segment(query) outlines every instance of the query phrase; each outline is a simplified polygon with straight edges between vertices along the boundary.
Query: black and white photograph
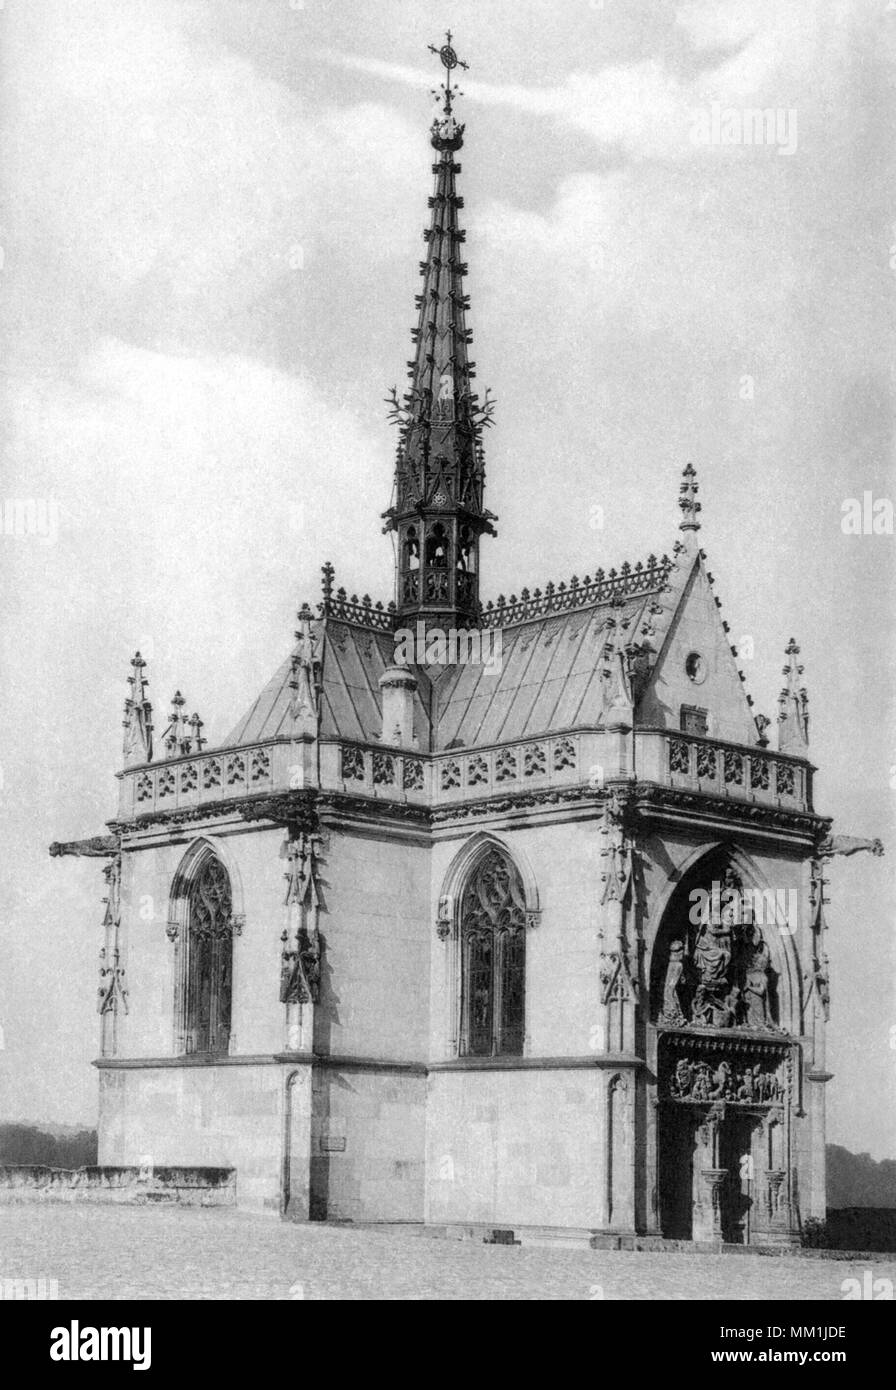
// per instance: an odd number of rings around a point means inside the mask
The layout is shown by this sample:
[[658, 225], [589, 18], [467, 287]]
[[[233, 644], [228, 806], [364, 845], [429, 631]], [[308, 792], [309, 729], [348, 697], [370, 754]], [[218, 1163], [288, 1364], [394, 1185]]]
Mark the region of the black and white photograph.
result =
[[231, 1307], [234, 1327], [281, 1301], [578, 1301], [657, 1305], [656, 1366], [693, 1315], [688, 1365], [857, 1363], [880, 1318], [845, 1305], [893, 1300], [896, 1281], [896, 752], [894, 0], [0, 0], [0, 318], [3, 336], [0, 1095], [0, 1316], [42, 1319], [20, 1342], [27, 1366], [115, 1361], [146, 1371], [173, 1358], [177, 1305]]

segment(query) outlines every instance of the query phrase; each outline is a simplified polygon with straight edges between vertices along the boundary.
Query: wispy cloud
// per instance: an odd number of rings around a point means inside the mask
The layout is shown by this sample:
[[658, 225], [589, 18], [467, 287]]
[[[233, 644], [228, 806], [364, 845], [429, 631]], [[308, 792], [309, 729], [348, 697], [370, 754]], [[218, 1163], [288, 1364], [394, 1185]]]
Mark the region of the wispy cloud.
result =
[[[776, 104], [792, 104], [795, 87], [802, 84], [806, 71], [808, 47], [789, 14], [777, 15], [764, 6], [728, 7], [715, 17], [702, 6], [685, 6], [676, 16], [698, 51], [716, 46], [725, 54], [735, 42], [737, 50], [689, 80], [680, 77], [663, 56], [647, 56], [636, 62], [603, 66], [594, 71], [575, 70], [557, 85], [494, 84], [462, 77], [463, 96], [471, 102], [544, 118], [584, 132], [599, 145], [622, 148], [631, 158], [694, 158], [701, 150], [690, 138], [694, 111], [712, 100], [740, 103], [763, 96], [779, 81]], [[319, 60], [393, 83], [432, 90], [435, 82], [431, 71], [328, 48], [317, 51]]]

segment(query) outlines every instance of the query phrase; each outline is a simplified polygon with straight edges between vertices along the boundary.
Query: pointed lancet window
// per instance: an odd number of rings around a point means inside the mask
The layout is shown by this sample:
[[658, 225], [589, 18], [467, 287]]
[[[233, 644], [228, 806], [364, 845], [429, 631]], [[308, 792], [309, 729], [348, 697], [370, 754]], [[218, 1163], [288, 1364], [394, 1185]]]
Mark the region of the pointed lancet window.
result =
[[521, 1055], [523, 1050], [525, 1007], [525, 945], [526, 911], [523, 885], [515, 865], [499, 850], [489, 850], [475, 866], [462, 896], [460, 918], [461, 972], [461, 1053], [472, 1056]]
[[235, 928], [230, 878], [224, 865], [213, 853], [203, 856], [186, 886], [186, 917], [181, 966], [181, 1046], [185, 1053], [227, 1054], [230, 1042], [232, 992], [233, 937]]

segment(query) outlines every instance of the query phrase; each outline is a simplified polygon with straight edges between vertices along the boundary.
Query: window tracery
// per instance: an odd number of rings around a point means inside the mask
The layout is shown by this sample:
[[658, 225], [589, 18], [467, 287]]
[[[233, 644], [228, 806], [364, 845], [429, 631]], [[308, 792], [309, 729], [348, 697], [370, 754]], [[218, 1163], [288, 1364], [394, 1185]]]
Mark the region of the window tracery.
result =
[[525, 1002], [525, 941], [526, 915], [523, 885], [515, 867], [500, 850], [491, 850], [477, 863], [462, 895], [460, 914], [461, 957], [462, 961], [461, 1006], [462, 1023], [461, 1052], [473, 1056], [521, 1055], [523, 1050]]

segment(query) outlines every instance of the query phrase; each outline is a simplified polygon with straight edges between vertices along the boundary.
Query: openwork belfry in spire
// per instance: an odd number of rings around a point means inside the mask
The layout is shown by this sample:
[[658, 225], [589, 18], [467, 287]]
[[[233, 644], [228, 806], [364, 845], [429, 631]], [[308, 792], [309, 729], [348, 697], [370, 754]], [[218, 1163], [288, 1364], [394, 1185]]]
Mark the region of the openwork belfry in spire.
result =
[[424, 283], [417, 299], [418, 321], [413, 333], [416, 354], [409, 364], [409, 388], [401, 402], [393, 388], [391, 419], [400, 427], [393, 504], [385, 514], [388, 529], [397, 532], [396, 603], [401, 620], [421, 617], [434, 627], [470, 626], [477, 622], [479, 607], [479, 536], [493, 533], [494, 516], [485, 509], [482, 431], [489, 424], [493, 406], [487, 394], [483, 403], [473, 391], [474, 365], [468, 356], [472, 333], [465, 321], [470, 298], [464, 293], [463, 231], [458, 223], [463, 200], [455, 190], [461, 165], [454, 159], [463, 142], [464, 126], [454, 118], [454, 100], [460, 91], [451, 81], [454, 69], [466, 66], [452, 49], [450, 31], [438, 53], [446, 75], [437, 93], [442, 106], [432, 125], [431, 142], [437, 152], [431, 222], [424, 234], [428, 252], [419, 269]]

